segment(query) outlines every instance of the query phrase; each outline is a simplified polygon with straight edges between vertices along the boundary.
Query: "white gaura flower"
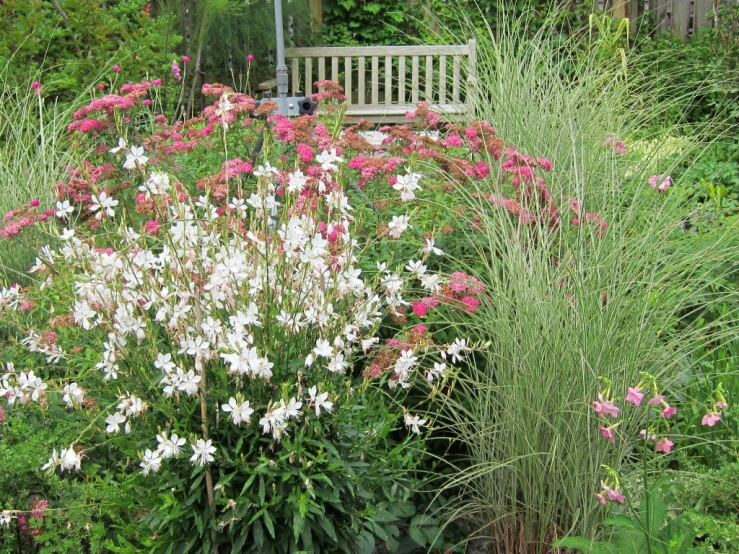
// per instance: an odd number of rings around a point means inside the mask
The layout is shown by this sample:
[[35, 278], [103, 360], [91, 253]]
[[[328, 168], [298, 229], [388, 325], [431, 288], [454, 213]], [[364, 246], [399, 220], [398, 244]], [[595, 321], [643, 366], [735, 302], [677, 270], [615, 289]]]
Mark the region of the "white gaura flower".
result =
[[444, 254], [442, 250], [436, 247], [435, 248], [435, 243], [434, 238], [430, 239], [426, 238], [425, 241], [425, 246], [420, 249], [420, 252], [424, 254], [434, 254], [440, 256]]
[[344, 359], [344, 355], [341, 353], [337, 353], [335, 357], [331, 359], [328, 366], [328, 370], [334, 373], [343, 373], [349, 365], [347, 361]]
[[221, 407], [224, 412], [230, 413], [230, 416], [234, 424], [239, 425], [243, 422], [248, 423], [250, 422], [251, 415], [255, 412], [251, 407], [249, 401], [246, 401], [239, 403], [235, 398], [231, 397], [228, 404], [223, 404]]
[[334, 162], [343, 162], [344, 160], [336, 154], [336, 149], [331, 147], [330, 151], [324, 150], [321, 154], [316, 156], [316, 161], [321, 164], [324, 171], [337, 171], [338, 167]]
[[399, 239], [403, 232], [411, 226], [409, 222], [410, 220], [409, 216], [405, 215], [401, 215], [399, 216], [393, 216], [393, 219], [388, 224], [389, 235], [395, 239]]
[[307, 179], [302, 172], [303, 171], [297, 170], [293, 173], [289, 174], [287, 193], [301, 193], [307, 183]]
[[196, 444], [192, 444], [191, 447], [194, 453], [190, 460], [193, 464], [197, 463], [202, 466], [203, 466], [214, 461], [213, 455], [217, 449], [212, 444], [212, 440], [197, 439]]
[[110, 149], [109, 152], [115, 154], [117, 154], [119, 151], [127, 149], [127, 145], [126, 141], [122, 138], [119, 138], [118, 142], [118, 146]]
[[369, 351], [372, 346], [373, 345], [378, 343], [380, 338], [376, 337], [372, 337], [368, 339], [362, 339], [361, 341], [361, 345], [362, 349], [365, 354]]
[[57, 453], [56, 449], [53, 449], [52, 454], [47, 463], [42, 467], [42, 471], [46, 471], [48, 469], [55, 469], [59, 465], [60, 461], [59, 457]]
[[70, 205], [69, 200], [60, 201], [56, 202], [56, 206], [55, 215], [58, 218], [63, 219], [67, 219], [69, 214], [74, 213], [74, 207]]
[[428, 421], [419, 417], [421, 416], [412, 416], [407, 412], [404, 417], [406, 427], [410, 427], [413, 432], [419, 434], [421, 433], [420, 427], [425, 425]]
[[317, 339], [316, 343], [316, 347], [313, 349], [313, 353], [317, 356], [327, 358], [333, 357], [334, 353], [333, 348], [327, 340]]
[[142, 470], [142, 474], [146, 476], [151, 472], [155, 473], [159, 471], [161, 465], [162, 459], [158, 450], [153, 452], [149, 449], [146, 449], [140, 465], [143, 469]]
[[393, 188], [401, 193], [401, 202], [407, 202], [415, 199], [414, 191], [422, 189], [418, 183], [421, 177], [421, 174], [415, 173], [410, 173], [407, 175], [398, 175], [396, 178], [396, 182], [393, 186]]
[[88, 330], [95, 326], [96, 324], [92, 319], [96, 317], [96, 313], [85, 300], [75, 302], [73, 314], [75, 323], [79, 326], [86, 330]]
[[83, 403], [85, 391], [78, 386], [78, 384], [73, 382], [73, 383], [66, 385], [63, 390], [64, 394], [62, 400], [66, 403], [67, 407], [71, 408], [75, 404], [79, 404]]
[[126, 416], [125, 416], [119, 412], [114, 412], [116, 413], [109, 415], [105, 420], [106, 425], [107, 423], [106, 433], [118, 433], [120, 430], [120, 425], [126, 422]]
[[70, 229], [66, 228], [68, 229], [63, 229], [61, 233], [60, 234], [60, 239], [64, 241], [67, 241], [72, 239], [75, 235], [75, 231], [74, 229]]
[[324, 409], [330, 412], [333, 406], [333, 402], [329, 402], [328, 399], [329, 394], [326, 392], [317, 395], [317, 387], [313, 386], [308, 390], [311, 402], [315, 409], [317, 417], [320, 417], [321, 409]]
[[435, 380], [440, 380], [444, 378], [446, 369], [447, 368], [446, 364], [442, 363], [436, 363], [435, 361], [433, 369], [427, 370], [427, 378], [429, 383], [431, 383]]
[[182, 451], [182, 446], [184, 446], [186, 442], [184, 438], [180, 438], [177, 434], [173, 434], [168, 438], [164, 431], [156, 436], [158, 443], [157, 451], [161, 453], [162, 458], [170, 458], [179, 455]]
[[428, 268], [420, 261], [410, 261], [406, 266], [406, 270], [411, 273], [416, 274], [419, 278], [425, 274]]
[[296, 420], [299, 420], [300, 416], [300, 410], [302, 406], [302, 402], [299, 402], [295, 397], [291, 398], [286, 406], [285, 405], [283, 400], [280, 401], [283, 408], [285, 412], [285, 417], [287, 418], [291, 417]]
[[154, 366], [162, 371], [163, 373], [168, 374], [172, 372], [176, 366], [172, 359], [171, 353], [164, 354], [160, 353], [157, 353], [157, 358], [155, 362], [154, 361]]
[[81, 462], [82, 456], [75, 451], [71, 445], [68, 449], [62, 451], [59, 456], [59, 465], [61, 471], [70, 470], [74, 469], [78, 471], [81, 467]]
[[448, 347], [447, 354], [452, 357], [452, 363], [456, 363], [461, 360], [461, 356], [463, 352], [469, 350], [466, 344], [466, 339], [462, 339], [456, 338], [453, 344]]
[[183, 375], [178, 386], [178, 390], [183, 391], [190, 396], [197, 394], [199, 385], [201, 378], [199, 375], [195, 375], [193, 370], [189, 370], [186, 374]]
[[91, 211], [96, 212], [95, 219], [101, 219], [105, 216], [112, 217], [116, 214], [114, 208], [118, 205], [119, 201], [109, 197], [104, 191], [99, 194], [99, 196], [93, 194], [91, 197], [92, 204], [88, 207]]
[[143, 167], [148, 162], [149, 158], [144, 155], [144, 151], [143, 147], [132, 147], [126, 157], [123, 167], [125, 169], [135, 169], [138, 167]]

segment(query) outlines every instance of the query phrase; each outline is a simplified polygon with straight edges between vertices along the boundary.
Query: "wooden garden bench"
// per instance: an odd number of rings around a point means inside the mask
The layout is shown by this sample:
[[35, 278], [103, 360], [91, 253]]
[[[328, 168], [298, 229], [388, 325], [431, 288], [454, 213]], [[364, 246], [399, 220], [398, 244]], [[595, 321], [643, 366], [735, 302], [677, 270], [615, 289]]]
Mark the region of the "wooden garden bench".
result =
[[291, 88], [293, 97], [300, 91], [310, 94], [314, 92], [313, 82], [328, 79], [341, 83], [347, 97], [347, 115], [377, 122], [402, 122], [406, 113], [415, 110], [417, 101], [428, 101], [436, 112], [458, 118], [471, 118], [474, 107], [474, 92], [476, 77], [476, 40], [470, 40], [464, 45], [375, 46], [365, 47], [310, 47], [286, 49], [286, 58], [291, 61]]

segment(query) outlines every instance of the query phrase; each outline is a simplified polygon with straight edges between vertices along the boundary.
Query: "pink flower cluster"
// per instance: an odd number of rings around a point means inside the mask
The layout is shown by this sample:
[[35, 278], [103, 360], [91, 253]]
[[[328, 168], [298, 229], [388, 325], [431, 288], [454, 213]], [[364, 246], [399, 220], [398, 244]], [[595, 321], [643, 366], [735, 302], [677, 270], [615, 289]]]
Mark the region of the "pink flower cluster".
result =
[[[615, 419], [618, 418], [621, 409], [617, 407], [613, 401], [606, 398], [605, 394], [599, 391], [598, 400], [593, 402], [593, 408], [596, 413], [602, 416], [609, 416]], [[677, 413], [677, 409], [669, 405], [664, 399], [664, 395], [656, 394], [647, 402], [647, 406], [657, 406], [661, 415], [665, 420], [670, 418]], [[625, 401], [633, 404], [637, 407], [641, 405], [644, 395], [640, 384], [633, 387], [628, 387]], [[603, 437], [608, 439], [615, 445], [615, 437], [613, 432], [621, 423], [616, 423], [610, 426], [598, 425]], [[666, 437], [659, 439], [656, 444], [656, 452], [670, 453], [674, 443]], [[646, 429], [642, 434], [648, 439], [656, 439], [656, 435], [647, 435]]]
[[[37, 536], [42, 534], [44, 530], [40, 527], [31, 528], [28, 524], [28, 520], [29, 514], [24, 512], [19, 512], [17, 516], [17, 523], [20, 530], [23, 534], [30, 536]], [[30, 517], [37, 521], [43, 520], [45, 511], [49, 508], [48, 500], [42, 499], [33, 502], [30, 507], [31, 510]]]
[[179, 81], [182, 79], [181, 72], [179, 65], [176, 60], [172, 62], [171, 70], [175, 81]]
[[418, 317], [425, 317], [430, 309], [434, 309], [443, 304], [474, 314], [480, 306], [480, 298], [485, 290], [484, 284], [477, 279], [463, 272], [453, 272], [447, 284], [443, 286], [437, 295], [427, 297], [411, 302], [413, 314]]

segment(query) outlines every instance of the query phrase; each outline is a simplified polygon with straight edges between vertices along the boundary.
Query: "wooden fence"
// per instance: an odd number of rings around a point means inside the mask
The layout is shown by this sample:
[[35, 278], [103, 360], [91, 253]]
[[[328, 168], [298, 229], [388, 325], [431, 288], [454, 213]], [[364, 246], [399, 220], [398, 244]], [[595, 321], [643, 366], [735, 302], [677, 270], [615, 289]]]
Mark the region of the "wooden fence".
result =
[[632, 32], [640, 21], [651, 21], [656, 27], [655, 31], [659, 34], [669, 34], [674, 37], [686, 39], [702, 29], [715, 27], [717, 20], [709, 15], [716, 12], [718, 6], [739, 5], [739, 0], [595, 0], [595, 5], [598, 9], [611, 10], [615, 17], [628, 17], [632, 23]]

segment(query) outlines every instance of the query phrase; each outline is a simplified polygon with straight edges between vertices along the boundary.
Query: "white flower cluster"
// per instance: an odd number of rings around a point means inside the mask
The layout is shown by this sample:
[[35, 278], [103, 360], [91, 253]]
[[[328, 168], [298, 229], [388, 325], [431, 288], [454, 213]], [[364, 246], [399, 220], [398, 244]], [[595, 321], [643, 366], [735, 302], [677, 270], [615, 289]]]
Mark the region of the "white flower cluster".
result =
[[[277, 169], [267, 164], [256, 169], [257, 187], [247, 200], [229, 197], [226, 215], [205, 195], [192, 202], [175, 194], [173, 177], [153, 172], [139, 190], [150, 197], [169, 195], [160, 216], [161, 231], [156, 241], [129, 228], [118, 230], [119, 249], [96, 249], [92, 241], [79, 239], [73, 230], [63, 230], [61, 250], [47, 253], [48, 263], [71, 268], [74, 273], [74, 300], [70, 311], [75, 324], [83, 330], [100, 329], [105, 339], [97, 366], [106, 382], [124, 378], [127, 387], [141, 367], [142, 350], [147, 352], [162, 397], [143, 399], [128, 393], [119, 397], [118, 409], [105, 417], [106, 433], [131, 432], [131, 421], [159, 403], [203, 402], [207, 372], [216, 370], [239, 390], [253, 391], [247, 401], [239, 391], [220, 407], [237, 427], [255, 419], [262, 431], [278, 442], [299, 420], [331, 412], [337, 395], [331, 386], [344, 378], [357, 357], [367, 353], [379, 340], [375, 334], [385, 311], [396, 315], [408, 302], [402, 297], [409, 279], [379, 263], [377, 279], [366, 278], [358, 267], [359, 245], [351, 233], [353, 219], [349, 200], [332, 175], [343, 161], [333, 150], [316, 157], [325, 173], [317, 178], [323, 186], [316, 208], [300, 207], [298, 195], [309, 179], [299, 172], [280, 176], [287, 185], [287, 194], [276, 202]], [[180, 454], [186, 439], [163, 433], [156, 437], [159, 446], [141, 453], [143, 473], [158, 472], [163, 460]], [[407, 349], [396, 363], [392, 386], [408, 387], [424, 353]], [[13, 390], [3, 382], [13, 401], [26, 397], [35, 400], [47, 386], [31, 373], [19, 375]], [[298, 385], [298, 395], [272, 396], [270, 381], [277, 378], [295, 388], [295, 361], [311, 370], [306, 376], [307, 397]], [[208, 436], [191, 438], [192, 464], [213, 463], [217, 449]], [[437, 291], [441, 284], [438, 275], [431, 275], [420, 260], [404, 268], [428, 290]], [[79, 469], [81, 457], [71, 447], [52, 457], [46, 468]], [[112, 217], [117, 202], [101, 193], [92, 200], [96, 217]], [[63, 400], [71, 408], [82, 403], [87, 392], [76, 382], [65, 385]], [[400, 215], [390, 223], [390, 235], [397, 239], [410, 225], [408, 216]], [[410, 173], [400, 193], [412, 197], [420, 176]], [[17, 290], [0, 290], [0, 306], [15, 306]], [[142, 167], [147, 161], [131, 148], [127, 168]], [[444, 378], [445, 364], [426, 374], [429, 381]], [[416, 433], [426, 421], [405, 419]], [[448, 352], [456, 362], [464, 346], [459, 344]], [[430, 241], [426, 247], [428, 253], [442, 254]], [[26, 347], [38, 350], [38, 341], [28, 341]], [[113, 151], [126, 150], [124, 141]], [[69, 213], [65, 206], [58, 207], [63, 215]]]
[[47, 386], [39, 377], [35, 375], [33, 370], [26, 372], [20, 372], [16, 373], [12, 362], [6, 363], [6, 372], [0, 378], [0, 397], [5, 397], [8, 405], [21, 404], [27, 404], [30, 402], [39, 402], [43, 400]]

